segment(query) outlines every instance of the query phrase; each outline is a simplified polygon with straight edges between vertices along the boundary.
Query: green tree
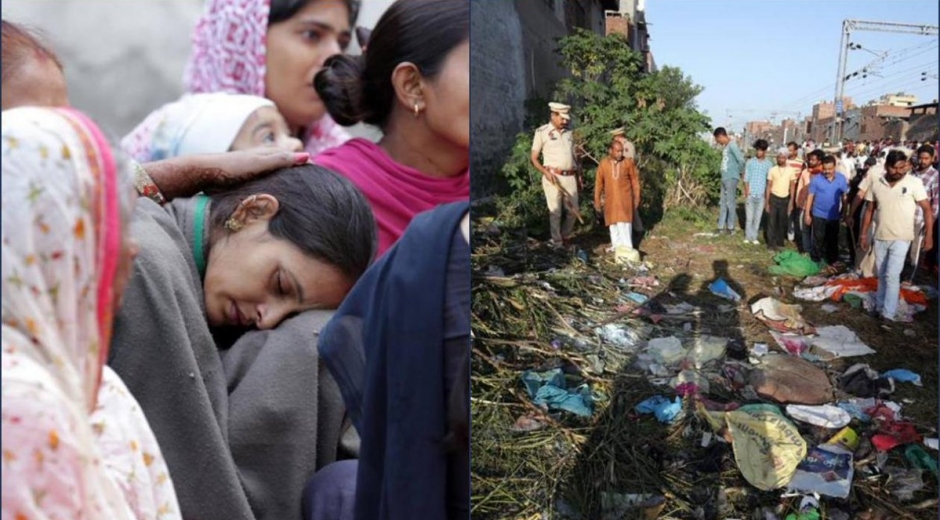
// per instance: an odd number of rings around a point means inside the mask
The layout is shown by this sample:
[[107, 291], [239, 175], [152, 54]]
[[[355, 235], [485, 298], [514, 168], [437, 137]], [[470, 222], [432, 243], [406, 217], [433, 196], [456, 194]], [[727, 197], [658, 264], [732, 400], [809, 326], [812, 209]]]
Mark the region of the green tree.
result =
[[[643, 190], [643, 213], [649, 223], [655, 223], [669, 207], [704, 205], [717, 199], [719, 180], [716, 174], [719, 158], [718, 152], [700, 137], [711, 129], [709, 117], [698, 110], [694, 98], [704, 90], [677, 68], [667, 67], [653, 73], [643, 73], [643, 55], [630, 49], [622, 35], [602, 36], [579, 28], [573, 34], [561, 39], [557, 51], [563, 65], [571, 74], [556, 85], [554, 99], [571, 105], [575, 137], [588, 189], [592, 188], [596, 163], [606, 154], [611, 139], [610, 130], [624, 125], [628, 137], [636, 146]], [[520, 135], [512, 157], [506, 164], [502, 172], [517, 196], [532, 197], [537, 185], [538, 173], [527, 163], [532, 128]], [[593, 199], [586, 188], [581, 204], [587, 209]]]

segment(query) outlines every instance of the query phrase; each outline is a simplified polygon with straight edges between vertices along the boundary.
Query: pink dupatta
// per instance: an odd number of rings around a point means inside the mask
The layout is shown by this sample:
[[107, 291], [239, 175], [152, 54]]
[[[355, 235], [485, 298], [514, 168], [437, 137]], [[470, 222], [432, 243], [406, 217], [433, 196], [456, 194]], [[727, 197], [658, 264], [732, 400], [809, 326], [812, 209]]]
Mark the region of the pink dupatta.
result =
[[417, 170], [395, 162], [382, 148], [368, 140], [356, 138], [339, 147], [327, 151], [314, 158], [314, 162], [337, 172], [351, 180], [368, 198], [378, 227], [379, 241], [377, 257], [381, 255], [398, 240], [415, 215], [443, 204], [469, 199], [470, 178], [468, 170], [454, 177], [443, 178], [431, 177]]

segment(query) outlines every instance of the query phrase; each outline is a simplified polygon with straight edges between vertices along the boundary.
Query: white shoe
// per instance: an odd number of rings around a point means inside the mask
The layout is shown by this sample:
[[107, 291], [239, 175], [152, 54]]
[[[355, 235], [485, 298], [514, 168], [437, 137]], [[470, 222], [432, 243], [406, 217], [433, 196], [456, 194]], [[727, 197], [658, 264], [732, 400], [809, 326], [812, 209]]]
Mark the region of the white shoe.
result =
[[757, 245], [761, 244], [760, 243], [759, 240], [754, 240], [753, 239], [752, 244]]
[[744, 244], [750, 244], [751, 242], [751, 241], [745, 238], [743, 241]]

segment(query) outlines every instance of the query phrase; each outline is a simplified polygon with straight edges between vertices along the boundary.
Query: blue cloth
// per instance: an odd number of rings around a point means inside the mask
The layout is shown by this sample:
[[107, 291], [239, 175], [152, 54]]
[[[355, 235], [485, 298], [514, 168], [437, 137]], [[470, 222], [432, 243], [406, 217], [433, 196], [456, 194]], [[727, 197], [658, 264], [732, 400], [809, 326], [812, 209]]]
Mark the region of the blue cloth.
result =
[[874, 240], [875, 258], [875, 272], [878, 279], [878, 285], [875, 303], [875, 308], [883, 316], [894, 321], [899, 306], [901, 274], [911, 242], [907, 241], [896, 241]]
[[360, 434], [361, 446], [356, 489], [356, 518], [360, 520], [388, 519], [447, 518], [447, 454], [443, 444], [447, 428], [444, 374], [444, 315], [447, 273], [453, 237], [469, 207], [469, 202], [457, 202], [417, 215], [397, 243], [362, 276], [319, 337], [319, 352], [343, 394], [350, 417]]
[[738, 178], [731, 179], [723, 179], [721, 185], [719, 211], [718, 229], [721, 230], [727, 229], [734, 232], [737, 222], [736, 208], [737, 188]]
[[773, 166], [773, 162], [768, 159], [760, 160], [755, 157], [748, 160], [745, 167], [745, 172], [744, 181], [747, 183], [750, 197], [758, 197], [763, 198], [767, 188], [769, 170]]
[[593, 399], [588, 385], [581, 385], [574, 390], [567, 389], [565, 377], [561, 369], [555, 369], [543, 372], [527, 371], [523, 373], [522, 379], [528, 393], [534, 404], [541, 406], [546, 406], [551, 410], [564, 410], [582, 416], [589, 417], [593, 412]]
[[839, 220], [841, 207], [841, 199], [848, 192], [849, 188], [848, 183], [845, 176], [840, 173], [836, 172], [832, 181], [829, 181], [824, 174], [813, 175], [808, 192], [814, 196], [812, 212], [812, 216], [822, 218], [829, 220]]
[[901, 382], [909, 382], [919, 386], [922, 386], [921, 376], [907, 369], [892, 369], [881, 374], [882, 377], [886, 377]]
[[661, 395], [656, 395], [645, 400], [638, 404], [635, 409], [638, 413], [645, 414], [653, 413], [659, 422], [668, 423], [673, 422], [682, 410], [681, 398], [677, 396], [673, 402]]
[[745, 160], [741, 151], [734, 141], [730, 141], [724, 148], [722, 152], [722, 159], [720, 171], [722, 181], [733, 179], [738, 180], [740, 179]]
[[756, 196], [752, 193], [745, 201], [746, 220], [745, 231], [745, 239], [752, 241], [758, 240], [761, 221], [764, 211], [765, 200], [763, 195]]

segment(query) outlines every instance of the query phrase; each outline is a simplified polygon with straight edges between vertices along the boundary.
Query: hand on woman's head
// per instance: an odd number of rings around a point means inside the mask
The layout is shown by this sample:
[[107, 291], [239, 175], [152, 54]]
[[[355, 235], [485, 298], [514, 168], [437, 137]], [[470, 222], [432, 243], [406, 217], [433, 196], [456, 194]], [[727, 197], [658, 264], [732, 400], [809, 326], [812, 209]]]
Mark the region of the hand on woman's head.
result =
[[266, 53], [265, 96], [273, 100], [293, 131], [323, 117], [327, 111], [313, 87], [313, 79], [327, 58], [345, 51], [351, 39], [349, 0], [273, 0], [266, 40], [267, 49]]

